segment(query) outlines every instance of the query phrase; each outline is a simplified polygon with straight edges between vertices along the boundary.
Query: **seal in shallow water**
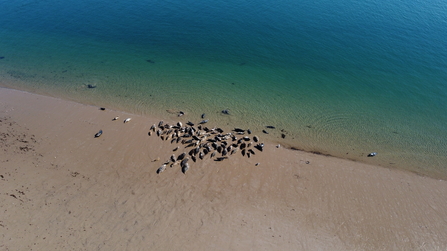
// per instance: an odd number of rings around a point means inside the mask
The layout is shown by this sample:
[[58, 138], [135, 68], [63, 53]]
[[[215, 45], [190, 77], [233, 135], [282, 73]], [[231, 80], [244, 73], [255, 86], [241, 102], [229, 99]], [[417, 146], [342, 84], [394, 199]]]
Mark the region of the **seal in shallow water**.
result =
[[377, 153], [376, 152], [372, 152], [368, 154], [367, 157], [373, 157], [377, 155]]

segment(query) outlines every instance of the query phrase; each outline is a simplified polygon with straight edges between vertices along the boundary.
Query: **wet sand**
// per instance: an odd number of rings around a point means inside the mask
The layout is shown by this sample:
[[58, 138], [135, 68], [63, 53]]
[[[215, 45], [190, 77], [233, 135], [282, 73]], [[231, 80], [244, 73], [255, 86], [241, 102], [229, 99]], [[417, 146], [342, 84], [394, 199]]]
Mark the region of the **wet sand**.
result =
[[[447, 182], [417, 175], [413, 173], [277, 147], [272, 142], [265, 142], [264, 151], [248, 158], [238, 154], [221, 163], [208, 158], [193, 164], [185, 175], [178, 166], [168, 167], [162, 174], [155, 174], [163, 161], [168, 159], [176, 145], [147, 134], [151, 125], [158, 122], [161, 118], [149, 118], [76, 103], [69, 101], [8, 89], [0, 88], [0, 181], [1, 187], [0, 250], [7, 250], [430, 250], [447, 250]], [[167, 114], [164, 122], [175, 123], [180, 119], [174, 114]], [[99, 138], [93, 137], [101, 128], [104, 133]], [[183, 123], [192, 119], [185, 116], [180, 118]], [[128, 123], [122, 123], [128, 117], [133, 119]], [[111, 120], [116, 116], [121, 116], [116, 122]]]

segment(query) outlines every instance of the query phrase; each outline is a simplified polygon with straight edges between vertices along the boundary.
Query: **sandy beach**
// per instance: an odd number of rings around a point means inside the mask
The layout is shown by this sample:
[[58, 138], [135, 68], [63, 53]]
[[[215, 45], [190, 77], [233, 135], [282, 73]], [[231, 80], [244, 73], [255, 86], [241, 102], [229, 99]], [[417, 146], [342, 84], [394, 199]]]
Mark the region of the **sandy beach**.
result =
[[[183, 174], [179, 166], [169, 167], [160, 175], [155, 172], [169, 156], [177, 145], [148, 134], [149, 128], [160, 120], [107, 109], [103, 111], [96, 107], [10, 89], [0, 88], [0, 185], [1, 189], [0, 250], [447, 250], [447, 182], [403, 171], [277, 147], [271, 142], [265, 142], [264, 151], [247, 158], [238, 153], [225, 161], [214, 161], [208, 157], [191, 165], [187, 173]], [[178, 115], [166, 113], [165, 123], [178, 123]], [[103, 133], [98, 139], [93, 136], [101, 129]], [[184, 123], [192, 118], [185, 116], [179, 119]], [[122, 123], [125, 118], [133, 118], [129, 123]]]

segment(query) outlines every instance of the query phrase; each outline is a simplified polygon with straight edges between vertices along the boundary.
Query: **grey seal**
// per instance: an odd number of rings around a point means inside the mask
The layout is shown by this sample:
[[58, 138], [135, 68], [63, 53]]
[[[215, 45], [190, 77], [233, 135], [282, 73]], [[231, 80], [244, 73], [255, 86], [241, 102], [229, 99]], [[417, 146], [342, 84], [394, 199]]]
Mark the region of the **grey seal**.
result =
[[102, 135], [103, 131], [101, 129], [99, 132], [95, 134], [95, 138], [100, 137]]
[[166, 169], [166, 164], [163, 164], [162, 166], [157, 169], [156, 173], [158, 174], [162, 172]]

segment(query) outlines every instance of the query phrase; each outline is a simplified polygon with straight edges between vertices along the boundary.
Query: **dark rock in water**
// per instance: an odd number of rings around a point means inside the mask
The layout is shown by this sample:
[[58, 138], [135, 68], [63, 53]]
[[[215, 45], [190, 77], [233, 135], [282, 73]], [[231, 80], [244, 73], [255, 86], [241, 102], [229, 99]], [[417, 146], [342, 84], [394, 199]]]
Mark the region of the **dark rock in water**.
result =
[[283, 139], [287, 136], [283, 133], [282, 132], [281, 136]]
[[88, 84], [87, 87], [90, 88], [96, 88], [97, 86], [96, 85]]
[[103, 111], [107, 108], [102, 107], [99, 109]]
[[272, 129], [276, 129], [275, 128], [274, 126], [266, 126], [266, 128]]
[[229, 110], [227, 109], [223, 110], [222, 109], [222, 113], [228, 115], [229, 115]]
[[373, 157], [377, 155], [377, 153], [376, 152], [372, 152], [368, 154], [367, 157]]
[[102, 135], [103, 131], [101, 129], [99, 132], [95, 134], [95, 138], [100, 137]]
[[262, 130], [263, 133], [268, 134], [269, 134], [266, 130]]

